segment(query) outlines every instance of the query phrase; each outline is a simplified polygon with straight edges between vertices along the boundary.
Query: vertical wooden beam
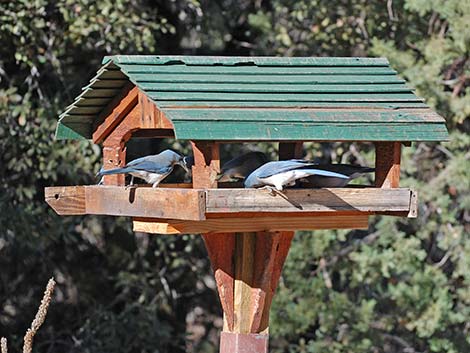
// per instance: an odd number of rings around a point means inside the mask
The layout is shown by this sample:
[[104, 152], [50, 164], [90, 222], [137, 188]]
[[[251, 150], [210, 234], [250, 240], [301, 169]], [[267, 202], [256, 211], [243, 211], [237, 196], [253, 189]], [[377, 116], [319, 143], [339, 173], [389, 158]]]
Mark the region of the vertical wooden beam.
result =
[[375, 145], [376, 154], [375, 165], [375, 183], [376, 187], [385, 188], [395, 188], [399, 187], [400, 171], [401, 147], [401, 142], [377, 142]]
[[193, 188], [217, 188], [217, 176], [220, 170], [220, 162], [219, 147], [218, 143], [211, 141], [191, 141], [191, 145], [193, 150], [194, 160], [194, 165], [192, 169]]
[[[116, 146], [103, 146], [103, 168], [106, 170], [115, 168], [120, 167], [124, 165], [126, 160], [126, 147], [119, 144]], [[115, 174], [113, 175], [105, 175], [103, 180], [105, 185], [125, 185], [125, 174]]]
[[224, 315], [224, 331], [233, 331], [234, 325], [234, 285], [235, 271], [233, 259], [233, 254], [235, 250], [235, 233], [208, 233], [202, 235], [204, 240], [205, 244], [211, 263], [217, 285], [218, 292]]
[[[126, 162], [126, 144], [133, 132], [140, 128], [140, 106], [136, 105], [113, 129], [111, 133], [103, 140], [103, 166], [105, 170], [124, 166]], [[121, 174], [117, 174], [115, 175], [104, 175], [104, 185], [125, 185], [125, 175]]]
[[234, 301], [234, 323], [233, 332], [246, 334], [251, 332], [253, 317], [253, 306], [257, 304], [252, 302], [253, 296], [252, 289], [254, 274], [254, 268], [256, 244], [257, 237], [255, 233], [248, 233], [236, 233], [234, 262], [235, 268]]
[[299, 159], [303, 157], [303, 142], [280, 142], [279, 145], [279, 152], [278, 150], [279, 160], [295, 159]]

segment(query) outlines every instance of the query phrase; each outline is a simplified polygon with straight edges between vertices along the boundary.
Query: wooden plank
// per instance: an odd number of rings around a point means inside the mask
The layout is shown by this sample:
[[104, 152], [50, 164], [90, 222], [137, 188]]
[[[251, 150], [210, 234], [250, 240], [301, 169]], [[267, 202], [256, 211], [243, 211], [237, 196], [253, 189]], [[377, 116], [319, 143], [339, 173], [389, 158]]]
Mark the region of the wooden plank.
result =
[[119, 79], [124, 78], [126, 77], [122, 71], [118, 69], [107, 69], [103, 70], [100, 70], [99, 75], [98, 77], [101, 79]]
[[277, 66], [359, 66], [373, 67], [376, 66], [388, 67], [390, 62], [385, 58], [355, 57], [291, 57], [247, 56], [188, 56], [178, 55], [174, 56], [168, 55], [117, 55], [105, 57], [103, 63], [105, 64], [111, 61], [116, 65], [127, 64], [137, 65], [142, 64], [157, 65], [237, 65]]
[[59, 121], [57, 126], [56, 133], [56, 139], [85, 139], [91, 137], [91, 124], [81, 123], [63, 123]]
[[448, 140], [448, 133], [444, 123], [399, 123], [389, 122], [380, 124], [360, 123], [335, 123], [273, 122], [229, 121], [202, 121], [196, 122], [192, 121], [176, 120], [167, 111], [167, 116], [172, 120], [175, 127], [175, 134], [178, 139], [233, 141], [318, 141], [442, 141]]
[[109, 98], [110, 100], [116, 96], [121, 90], [120, 88], [110, 89], [99, 88], [95, 89], [89, 88], [85, 90], [84, 90], [80, 96], [82, 98]]
[[62, 215], [79, 214], [87, 214], [121, 216], [160, 218], [175, 218], [189, 220], [205, 220], [205, 193], [201, 190], [174, 188], [127, 188], [123, 187], [91, 185], [79, 187], [60, 187], [46, 188], [46, 200], [57, 213]]
[[354, 211], [370, 212], [383, 211], [409, 211], [411, 190], [407, 188], [391, 189], [367, 188], [363, 189], [345, 188], [323, 189], [292, 189], [284, 190], [282, 195], [278, 194], [272, 195], [268, 190], [250, 189], [212, 189], [206, 190], [206, 213], [264, 212], [319, 212]]
[[188, 234], [240, 232], [284, 231], [309, 230], [332, 229], [368, 229], [368, 215], [360, 215], [356, 214], [348, 215], [335, 215], [329, 215], [304, 216], [300, 215], [286, 217], [281, 215], [269, 216], [259, 215], [255, 217], [235, 217], [207, 219], [203, 221], [192, 221], [136, 218], [134, 218], [133, 223], [134, 231], [156, 234]]
[[174, 189], [168, 190], [157, 188], [129, 188], [101, 186], [88, 186], [86, 189], [86, 210], [87, 214], [102, 214], [120, 216], [129, 216], [167, 218], [174, 218], [190, 220], [201, 220], [205, 219], [205, 193], [199, 190], [183, 189]]
[[91, 81], [90, 84], [82, 88], [83, 89], [91, 88], [94, 89], [100, 88], [105, 89], [112, 89], [121, 88], [125, 86], [129, 81], [123, 74], [120, 79], [104, 79], [104, 78], [100, 76], [100, 77], [96, 79]]
[[195, 108], [228, 109], [275, 108], [273, 109], [286, 108], [296, 108], [300, 109], [309, 108], [324, 108], [328, 109], [333, 108], [350, 108], [354, 109], [369, 108], [373, 109], [378, 108], [394, 109], [417, 108], [429, 108], [424, 102], [382, 102], [378, 101], [372, 102], [320, 102], [290, 101], [276, 102], [249, 100], [243, 100], [226, 102], [222, 101], [190, 101], [192, 102], [158, 99], [158, 104], [161, 109], [179, 109], [184, 108], [191, 109]]
[[375, 167], [375, 183], [376, 187], [385, 188], [399, 188], [400, 170], [401, 148], [401, 142], [377, 142], [375, 145], [376, 152]]
[[216, 178], [220, 171], [220, 163], [219, 146], [216, 142], [210, 141], [191, 141], [194, 159], [194, 165], [192, 169], [193, 188], [217, 188], [217, 182]]
[[69, 187], [45, 187], [45, 200], [54, 211], [60, 215], [82, 215], [86, 214], [85, 186], [71, 186]]
[[77, 106], [73, 108], [73, 114], [76, 115], [91, 115], [89, 114], [98, 115], [104, 108], [104, 106]]
[[108, 106], [99, 116], [94, 125], [93, 140], [94, 143], [99, 143], [103, 141], [138, 103], [138, 88], [130, 84], [124, 87], [119, 95], [118, 95], [110, 102]]
[[180, 95], [186, 95], [190, 92], [194, 92], [241, 93], [271, 93], [276, 94], [283, 93], [287, 93], [291, 94], [296, 93], [352, 93], [356, 94], [363, 93], [369, 93], [373, 94], [384, 93], [411, 93], [412, 89], [403, 84], [354, 84], [350, 83], [342, 84], [307, 84], [309, 85], [301, 84], [260, 83], [222, 83], [218, 82], [214, 83], [167, 83], [163, 84], [159, 82], [138, 82], [138, 87], [147, 92], [180, 92]]
[[[319, 218], [320, 216], [331, 217], [349, 216], [358, 217], [380, 212], [409, 213], [416, 213], [416, 200], [411, 198], [414, 193], [408, 188], [378, 188], [356, 189], [352, 188], [324, 189], [293, 189], [285, 191], [286, 199], [279, 195], [271, 196], [267, 190], [245, 189], [219, 189], [199, 190], [170, 184], [165, 187], [156, 188], [144, 187], [130, 188], [96, 185], [46, 188], [46, 199], [59, 214], [94, 214], [167, 219], [173, 219], [167, 222], [179, 232], [186, 232], [189, 226], [200, 227], [191, 231], [212, 232], [218, 229], [238, 228], [243, 231], [308, 229], [317, 229], [331, 226], [331, 220]], [[211, 222], [203, 223], [179, 223], [175, 220], [207, 220]], [[344, 224], [354, 219], [345, 217]], [[84, 191], [85, 192], [85, 207], [82, 200]], [[297, 223], [303, 228], [293, 228]], [[181, 204], [188, 205], [182, 208]], [[336, 225], [341, 226], [339, 221]]]
[[250, 93], [216, 92], [184, 92], [184, 95], [180, 92], [171, 92], [153, 91], [145, 90], [150, 98], [156, 101], [163, 100], [188, 101], [245, 101], [245, 100], [274, 102], [291, 101], [320, 102], [372, 102], [376, 101], [385, 102], [422, 102], [423, 100], [412, 93], [375, 93], [371, 92], [363, 93]]
[[151, 82], [166, 83], [237, 83], [242, 84], [246, 83], [257, 84], [309, 84], [326, 84], [330, 85], [335, 83], [342, 84], [375, 84], [379, 83], [394, 84], [402, 84], [407, 82], [395, 75], [386, 74], [382, 75], [355, 74], [353, 73], [343, 74], [330, 71], [330, 75], [325, 75], [323, 72], [315, 74], [302, 74], [292, 75], [288, 74], [280, 75], [271, 75], [254, 73], [250, 74], [218, 74], [213, 72], [209, 72], [205, 74], [185, 73], [174, 72], [170, 73], [130, 73], [135, 83], [142, 84]]
[[119, 66], [132, 78], [137, 74], [189, 74], [232, 75], [267, 75], [271, 76], [300, 75], [326, 75], [330, 76], [339, 75], [396, 75], [396, 71], [388, 67], [270, 67], [248, 66], [234, 66], [230, 67], [224, 66], [196, 66], [174, 65], [156, 65], [134, 64], [120, 64]]
[[244, 108], [240, 107], [239, 109], [227, 108], [212, 109], [196, 108], [180, 108], [164, 109], [164, 112], [168, 114], [172, 120], [203, 121], [232, 121], [286, 122], [325, 123], [351, 123], [355, 122], [362, 123], [380, 124], [394, 122], [398, 123], [427, 122], [445, 123], [444, 119], [429, 108], [423, 109], [384, 109], [362, 108], [358, 107], [352, 108], [338, 108], [334, 107], [324, 108], [292, 108], [288, 109], [282, 108]]

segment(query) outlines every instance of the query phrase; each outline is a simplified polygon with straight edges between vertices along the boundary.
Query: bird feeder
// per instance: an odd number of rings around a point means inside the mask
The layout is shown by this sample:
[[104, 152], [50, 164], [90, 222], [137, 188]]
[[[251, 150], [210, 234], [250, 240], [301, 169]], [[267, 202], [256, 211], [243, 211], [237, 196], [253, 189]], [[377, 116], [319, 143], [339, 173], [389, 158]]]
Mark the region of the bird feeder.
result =
[[[105, 175], [103, 185], [48, 187], [45, 193], [47, 202], [59, 215], [108, 215], [132, 217], [135, 231], [160, 234], [202, 234], [214, 272], [224, 316], [220, 353], [267, 352], [270, 306], [295, 230], [336, 229], [367, 229], [369, 216], [377, 214], [407, 217], [417, 217], [417, 195], [414, 189], [399, 187], [401, 149], [414, 141], [442, 141], [448, 138], [444, 119], [430, 109], [397, 75], [385, 58], [244, 57], [151, 56], [113, 56], [105, 58], [97, 74], [59, 118], [57, 139], [91, 139], [102, 146], [104, 169], [122, 166], [126, 163], [126, 143], [132, 137], [173, 138], [190, 141], [195, 161], [192, 171], [192, 184], [162, 184], [157, 188], [142, 187], [124, 188], [124, 175]], [[263, 142], [279, 142], [279, 159], [301, 158], [303, 141], [332, 141], [373, 142], [375, 146], [375, 186], [365, 187], [302, 189], [288, 189], [281, 195], [258, 189], [246, 189], [230, 184], [220, 185], [216, 179], [220, 167], [219, 146], [224, 143]]]

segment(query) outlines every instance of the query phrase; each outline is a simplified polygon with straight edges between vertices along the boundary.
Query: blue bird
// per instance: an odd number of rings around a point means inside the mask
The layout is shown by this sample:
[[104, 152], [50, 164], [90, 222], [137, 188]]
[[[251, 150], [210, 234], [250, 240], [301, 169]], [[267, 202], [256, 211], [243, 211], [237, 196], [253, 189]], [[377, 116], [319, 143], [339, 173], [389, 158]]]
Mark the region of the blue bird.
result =
[[220, 182], [238, 181], [236, 180], [244, 179], [256, 169], [267, 162], [269, 161], [267, 157], [263, 152], [252, 151], [239, 156], [232, 159], [224, 164], [221, 169], [221, 172], [216, 179]]
[[274, 186], [278, 191], [282, 191], [285, 186], [291, 186], [295, 185], [296, 180], [312, 176], [321, 176], [349, 180], [349, 176], [344, 174], [322, 169], [316, 169], [316, 166], [314, 162], [303, 160], [287, 160], [285, 161], [279, 161], [269, 162], [263, 165], [251, 173], [245, 180], [244, 184], [246, 188], [254, 188], [266, 186]]
[[153, 188], [156, 188], [160, 182], [172, 172], [175, 165], [179, 165], [188, 172], [191, 165], [191, 157], [185, 157], [171, 150], [166, 150], [156, 155], [151, 155], [136, 159], [130, 162], [125, 167], [99, 171], [98, 176], [116, 174], [131, 174], [131, 181], [129, 186], [132, 186], [134, 181], [134, 177], [140, 178], [151, 184]]

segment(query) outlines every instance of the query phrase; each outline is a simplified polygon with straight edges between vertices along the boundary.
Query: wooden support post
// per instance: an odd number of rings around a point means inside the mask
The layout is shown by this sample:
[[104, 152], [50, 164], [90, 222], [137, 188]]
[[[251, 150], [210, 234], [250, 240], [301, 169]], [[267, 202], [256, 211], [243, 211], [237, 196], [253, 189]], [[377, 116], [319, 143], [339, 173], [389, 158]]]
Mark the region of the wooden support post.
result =
[[376, 187], [385, 188], [399, 188], [400, 170], [401, 148], [401, 142], [378, 142], [374, 144], [376, 149], [375, 172], [375, 183]]
[[[135, 105], [133, 109], [126, 115], [126, 118], [120, 121], [103, 141], [103, 166], [105, 170], [108, 169], [125, 166], [126, 160], [126, 144], [133, 132], [140, 128], [140, 118], [141, 114], [139, 105]], [[125, 185], [125, 174], [117, 174], [115, 175], [104, 175], [104, 185]]]
[[293, 236], [295, 232], [256, 232], [254, 233], [209, 233], [203, 235], [204, 239], [214, 271], [220, 298], [224, 312], [224, 331], [221, 336], [221, 353], [239, 353], [243, 352], [264, 353], [268, 351], [269, 313], [272, 301]]
[[279, 152], [278, 150], [279, 160], [281, 160], [294, 159], [295, 158], [299, 159], [303, 157], [303, 142], [280, 142], [279, 145]]
[[220, 170], [220, 165], [219, 146], [217, 143], [209, 141], [191, 141], [194, 158], [194, 165], [192, 169], [193, 179], [193, 188], [217, 188], [217, 182], [216, 178]]

